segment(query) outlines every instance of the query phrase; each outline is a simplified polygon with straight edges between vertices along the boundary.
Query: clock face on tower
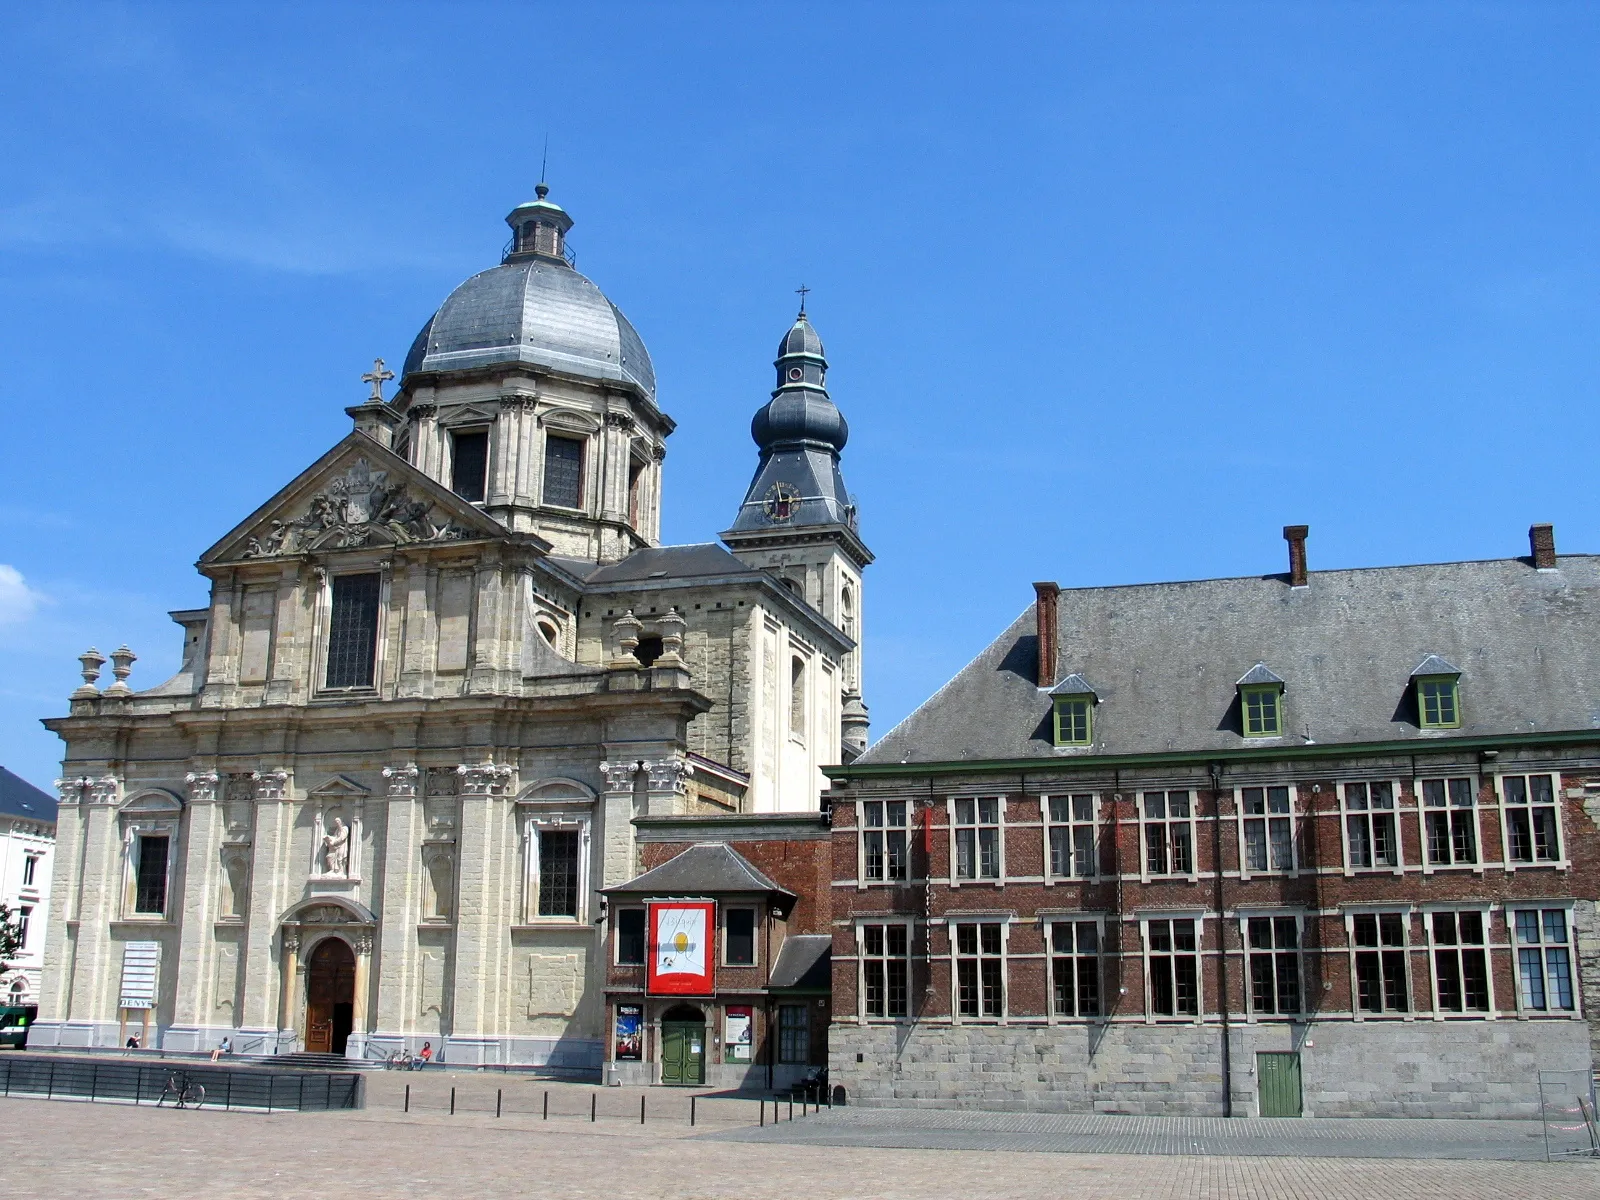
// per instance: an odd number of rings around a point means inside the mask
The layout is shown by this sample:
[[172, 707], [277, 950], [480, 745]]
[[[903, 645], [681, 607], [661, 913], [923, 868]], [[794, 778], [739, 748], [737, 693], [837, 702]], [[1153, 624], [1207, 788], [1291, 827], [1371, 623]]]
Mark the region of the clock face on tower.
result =
[[783, 482], [777, 482], [772, 485], [767, 492], [763, 501], [763, 509], [768, 520], [778, 524], [792, 519], [800, 501], [800, 493], [793, 485]]

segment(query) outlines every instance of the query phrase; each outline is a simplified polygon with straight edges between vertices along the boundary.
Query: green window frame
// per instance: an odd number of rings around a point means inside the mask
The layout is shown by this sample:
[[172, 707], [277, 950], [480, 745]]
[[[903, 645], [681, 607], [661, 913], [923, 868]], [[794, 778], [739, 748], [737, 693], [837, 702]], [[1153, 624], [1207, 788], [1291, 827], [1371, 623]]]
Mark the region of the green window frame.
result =
[[1448, 729], [1461, 727], [1461, 713], [1458, 678], [1451, 676], [1423, 676], [1416, 679], [1416, 695], [1420, 726], [1425, 729]]
[[1242, 723], [1244, 737], [1273, 737], [1282, 735], [1282, 711], [1281, 698], [1282, 690], [1278, 685], [1266, 684], [1240, 687]]
[[1091, 745], [1093, 740], [1093, 702], [1091, 697], [1085, 696], [1056, 697], [1054, 705], [1054, 745], [1061, 746]]

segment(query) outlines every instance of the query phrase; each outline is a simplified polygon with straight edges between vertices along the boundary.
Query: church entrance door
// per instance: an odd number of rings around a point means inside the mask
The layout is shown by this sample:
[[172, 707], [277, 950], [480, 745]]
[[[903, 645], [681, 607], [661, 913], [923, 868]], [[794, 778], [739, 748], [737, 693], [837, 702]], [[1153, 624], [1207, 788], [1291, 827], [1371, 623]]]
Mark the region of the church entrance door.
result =
[[693, 1006], [679, 1005], [664, 1013], [661, 1025], [662, 1084], [695, 1087], [705, 1082], [705, 1023], [703, 1014]]
[[308, 972], [305, 1049], [312, 1053], [343, 1054], [352, 1028], [355, 972], [355, 959], [350, 947], [339, 937], [328, 937], [317, 944], [310, 959]]

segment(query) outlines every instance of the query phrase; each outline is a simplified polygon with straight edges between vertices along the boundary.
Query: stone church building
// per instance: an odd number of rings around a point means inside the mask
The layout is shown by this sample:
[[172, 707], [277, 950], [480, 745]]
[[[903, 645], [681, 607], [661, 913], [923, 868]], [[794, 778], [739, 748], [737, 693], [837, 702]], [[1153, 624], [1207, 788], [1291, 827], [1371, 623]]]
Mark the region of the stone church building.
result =
[[676, 816], [816, 812], [826, 767], [851, 760], [867, 743], [859, 648], [863, 569], [871, 562], [838, 466], [848, 427], [826, 391], [824, 348], [803, 311], [779, 345], [776, 389], [751, 426], [760, 462], [721, 544], [659, 545], [662, 463], [675, 422], [658, 407], [652, 361], [632, 324], [571, 262], [564, 246], [571, 219], [543, 187], [507, 217], [513, 235], [502, 262], [459, 285], [417, 335], [391, 400], [380, 361], [351, 432], [200, 556], [210, 603], [172, 614], [184, 637], [180, 673], [148, 691], [130, 688], [131, 650], [111, 654], [113, 683], [98, 686], [105, 657], [89, 650], [68, 716], [45, 721], [65, 742], [51, 927], [34, 1045], [111, 1046], [137, 1031], [147, 1046], [204, 1050], [228, 1035], [241, 1054], [311, 1050], [366, 1058], [429, 1041], [449, 1061], [598, 1069], [605, 1050], [605, 890], [641, 874], [634, 820]]

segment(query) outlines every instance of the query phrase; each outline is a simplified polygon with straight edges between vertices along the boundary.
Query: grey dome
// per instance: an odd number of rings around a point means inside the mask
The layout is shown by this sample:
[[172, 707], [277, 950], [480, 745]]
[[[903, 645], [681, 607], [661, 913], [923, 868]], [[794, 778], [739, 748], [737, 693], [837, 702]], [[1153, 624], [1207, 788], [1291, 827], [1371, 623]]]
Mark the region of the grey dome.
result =
[[520, 361], [584, 378], [631, 383], [654, 402], [656, 384], [651, 359], [634, 327], [594, 283], [564, 263], [543, 256], [505, 263], [477, 274], [455, 289], [417, 336], [406, 359], [402, 377], [418, 371], [452, 371]]
[[780, 359], [796, 356], [806, 356], [820, 359], [824, 358], [824, 349], [818, 335], [803, 311], [781, 341], [777, 352]]

